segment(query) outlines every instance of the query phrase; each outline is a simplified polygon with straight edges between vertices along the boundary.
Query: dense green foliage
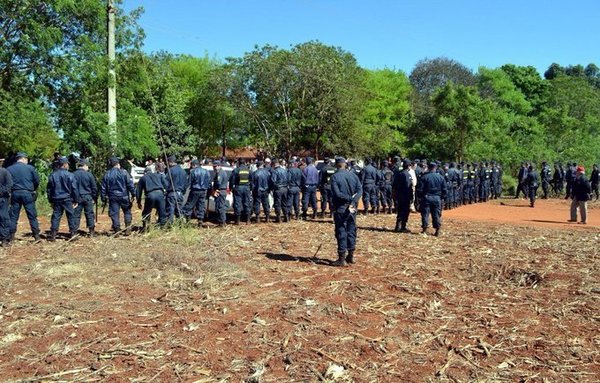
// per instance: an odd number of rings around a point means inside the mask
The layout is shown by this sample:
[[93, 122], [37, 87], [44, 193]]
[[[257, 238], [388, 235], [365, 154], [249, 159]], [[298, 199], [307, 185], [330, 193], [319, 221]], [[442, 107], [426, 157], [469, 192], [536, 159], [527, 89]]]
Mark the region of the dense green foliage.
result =
[[[476, 72], [449, 58], [424, 59], [408, 74], [391, 69], [369, 70], [360, 67], [351, 53], [313, 40], [285, 49], [267, 45], [223, 62], [211, 58], [174, 55], [164, 52], [149, 55], [142, 51], [144, 33], [137, 23], [141, 9], [126, 13], [117, 8], [117, 51], [118, 139], [117, 154], [140, 161], [144, 158], [167, 154], [217, 155], [221, 146], [254, 146], [272, 155], [288, 156], [297, 153], [312, 153], [318, 156], [337, 154], [383, 158], [398, 154], [413, 157], [450, 160], [474, 160], [495, 159], [510, 167], [523, 160], [599, 162], [600, 158], [600, 69], [595, 64], [562, 66], [553, 62], [542, 77], [534, 67], [506, 64], [499, 68], [480, 68]], [[106, 114], [107, 61], [106, 56], [106, 2], [99, 0], [0, 0], [0, 158], [21, 149], [45, 159], [56, 149], [102, 160], [111, 153]]]

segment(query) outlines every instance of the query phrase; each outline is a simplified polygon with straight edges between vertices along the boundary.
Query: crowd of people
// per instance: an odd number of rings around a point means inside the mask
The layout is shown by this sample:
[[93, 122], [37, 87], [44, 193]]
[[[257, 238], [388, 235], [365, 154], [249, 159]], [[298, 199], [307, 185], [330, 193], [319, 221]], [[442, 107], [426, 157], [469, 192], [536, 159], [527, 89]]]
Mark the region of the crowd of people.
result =
[[[67, 217], [70, 239], [78, 235], [82, 213], [90, 236], [94, 236], [100, 198], [104, 210], [107, 205], [113, 234], [129, 235], [133, 226], [132, 207], [135, 201], [141, 211], [142, 229], [150, 227], [155, 212], [157, 227], [166, 227], [179, 219], [188, 222], [195, 218], [201, 228], [206, 222], [208, 201], [213, 197], [217, 225], [226, 226], [229, 207], [227, 194], [232, 192], [234, 223], [284, 222], [328, 216], [333, 219], [338, 246], [338, 266], [353, 262], [356, 243], [356, 215], [362, 207], [362, 214], [396, 214], [395, 232], [408, 233], [407, 223], [411, 212], [420, 211], [422, 233], [428, 233], [430, 216], [436, 237], [441, 235], [441, 211], [501, 197], [503, 169], [496, 162], [442, 163], [435, 161], [402, 159], [398, 157], [377, 163], [368, 158], [361, 164], [338, 157], [316, 163], [313, 158], [271, 159], [248, 161], [240, 159], [232, 166], [224, 160], [200, 160], [193, 158], [180, 165], [175, 156], [168, 157], [166, 161], [148, 162], [143, 175], [136, 185], [129, 172], [122, 168], [120, 158], [109, 158], [109, 167], [99, 183], [89, 170], [90, 164], [87, 159], [77, 159], [77, 170], [70, 172], [68, 158], [56, 155], [53, 164], [53, 170], [48, 179], [46, 195], [53, 209], [48, 240], [55, 242], [63, 214]], [[34, 239], [40, 241], [40, 229], [35, 205], [40, 179], [34, 167], [29, 165], [27, 153], [18, 153], [14, 165], [0, 169], [0, 236], [3, 246], [8, 246], [15, 236], [20, 212], [24, 207]], [[565, 170], [557, 163], [553, 176], [547, 164], [543, 162], [539, 175], [533, 164], [524, 162], [519, 171], [515, 199], [522, 193], [530, 198], [530, 205], [534, 206], [539, 183], [542, 187], [543, 198], [548, 198], [550, 189], [560, 194], [566, 185], [566, 198], [572, 198], [571, 220], [577, 220], [577, 209], [581, 212], [581, 223], [586, 224], [588, 202], [593, 191], [598, 199], [598, 167], [594, 164], [590, 182], [585, 176], [585, 169], [573, 163]], [[122, 211], [124, 226], [120, 225]]]

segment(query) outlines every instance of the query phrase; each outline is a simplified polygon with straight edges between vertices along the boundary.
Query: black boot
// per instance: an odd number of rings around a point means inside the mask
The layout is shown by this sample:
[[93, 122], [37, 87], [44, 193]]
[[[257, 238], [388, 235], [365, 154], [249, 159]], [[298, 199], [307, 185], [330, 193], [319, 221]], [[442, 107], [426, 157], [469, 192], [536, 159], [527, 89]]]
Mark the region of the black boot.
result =
[[394, 231], [397, 232], [401, 232], [401, 224], [400, 222], [396, 222], [395, 228]]
[[70, 232], [69, 237], [70, 240], [72, 240], [76, 238], [77, 236], [78, 238], [78, 232], [76, 231], [72, 232]]
[[312, 218], [314, 221], [317, 217], [317, 212], [315, 211], [313, 211]]
[[[36, 242], [37, 242], [41, 241], [41, 237], [40, 237], [39, 233], [33, 233], [35, 243]], [[14, 235], [13, 233], [13, 237], [14, 239]]]
[[251, 224], [251, 217], [249, 213], [246, 218], [246, 224], [249, 225]]
[[241, 216], [236, 216], [235, 225], [240, 225], [241, 221]]
[[7, 248], [10, 247], [11, 244], [9, 240], [8, 239], [4, 239], [6, 240], [3, 240], [1, 245], [3, 248]]
[[91, 238], [95, 237], [96, 233], [95, 232], [95, 228], [93, 227], [89, 229], [89, 237]]
[[350, 264], [355, 264], [354, 255], [354, 250], [349, 250], [346, 258], [346, 262]]
[[442, 229], [439, 228], [435, 229], [435, 231], [434, 236], [438, 237], [441, 236], [441, 230]]
[[332, 266], [336, 266], [341, 267], [346, 266], [346, 257], [345, 252], [342, 252], [338, 253], [338, 260], [332, 263]]
[[48, 239], [48, 241], [53, 242], [57, 241], [56, 240], [56, 236], [57, 232], [53, 230], [53, 231], [50, 232]]
[[124, 234], [125, 236], [129, 236], [131, 233], [131, 222], [127, 222], [125, 223], [126, 227]]
[[368, 216], [369, 213], [368, 208], [365, 208], [364, 211], [364, 215], [367, 216]]

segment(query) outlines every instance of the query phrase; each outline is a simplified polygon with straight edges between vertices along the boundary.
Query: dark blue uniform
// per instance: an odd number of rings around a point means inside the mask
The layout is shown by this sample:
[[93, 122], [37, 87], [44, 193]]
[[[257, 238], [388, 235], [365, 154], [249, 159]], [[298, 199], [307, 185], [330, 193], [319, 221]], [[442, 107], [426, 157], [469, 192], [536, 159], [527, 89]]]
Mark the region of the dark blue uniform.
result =
[[209, 171], [199, 166], [190, 170], [188, 185], [189, 183], [190, 192], [186, 203], [183, 208], [183, 213], [187, 219], [190, 219], [194, 210], [195, 210], [199, 225], [204, 221], [206, 209], [207, 194], [211, 187], [211, 180]]
[[136, 199], [139, 207], [141, 203], [143, 196], [145, 196], [144, 204], [142, 212], [142, 216], [144, 227], [146, 228], [150, 222], [152, 210], [155, 209], [158, 215], [158, 222], [161, 227], [165, 225], [167, 221], [165, 192], [168, 185], [165, 175], [156, 173], [146, 173], [139, 181], [137, 185], [136, 195]]
[[226, 215], [228, 208], [228, 204], [226, 198], [227, 195], [228, 177], [225, 171], [221, 169], [221, 170], [215, 172], [213, 183], [213, 193], [215, 201], [215, 210], [217, 214], [217, 220], [220, 225], [225, 225], [226, 221]]
[[135, 190], [132, 178], [128, 172], [119, 168], [114, 167], [105, 173], [101, 185], [101, 198], [104, 203], [108, 200], [109, 208], [109, 213], [112, 223], [112, 230], [116, 232], [120, 231], [120, 218], [119, 214], [121, 209], [123, 212], [125, 224], [128, 228], [132, 223], [131, 202], [130, 197], [135, 196]]
[[363, 204], [366, 214], [368, 211], [369, 207], [371, 207], [373, 211], [377, 206], [377, 191], [378, 173], [377, 169], [370, 164], [367, 164], [364, 168], [361, 173], [361, 180], [363, 191], [363, 197], [362, 195]]
[[59, 229], [60, 223], [63, 213], [66, 213], [70, 235], [76, 234], [79, 225], [75, 219], [73, 204], [79, 202], [79, 194], [77, 182], [74, 176], [66, 168], [57, 168], [49, 177], [47, 185], [47, 193], [48, 199], [53, 208], [51, 220], [51, 238], [53, 238]]
[[348, 250], [348, 257], [351, 258], [356, 246], [357, 231], [356, 228], [356, 209], [353, 213], [349, 208], [357, 209], [356, 208], [362, 194], [362, 189], [359, 178], [353, 173], [345, 169], [340, 169], [331, 177], [332, 193], [332, 199], [334, 211], [335, 234], [337, 241], [338, 256], [342, 260]]
[[534, 170], [530, 168], [528, 172], [527, 179], [526, 184], [527, 182], [530, 204], [531, 207], [534, 207], [536, 196], [537, 191], [539, 184], [539, 177], [537, 171]]
[[274, 205], [275, 215], [276, 215], [275, 222], [279, 222], [280, 218], [280, 214], [283, 213], [284, 221], [287, 221], [289, 217], [288, 204], [287, 205], [288, 187], [288, 174], [286, 170], [279, 166], [273, 169], [271, 173], [271, 188], [273, 192]]
[[11, 223], [9, 210], [9, 206], [10, 194], [12, 190], [13, 184], [12, 177], [10, 173], [4, 168], [0, 166], [0, 240], [4, 245], [10, 241]]
[[308, 164], [302, 171], [303, 176], [302, 181], [303, 182], [302, 187], [303, 196], [302, 197], [302, 205], [303, 215], [305, 219], [308, 210], [309, 203], [313, 211], [313, 217], [317, 216], [316, 215], [317, 209], [317, 202], [316, 193], [319, 182], [319, 172], [313, 164]]
[[300, 211], [299, 201], [300, 203], [300, 192], [302, 185], [302, 171], [297, 167], [292, 167], [288, 169], [288, 179], [289, 183], [288, 190], [288, 212], [291, 214], [293, 210], [296, 219], [300, 218], [299, 217]]
[[332, 165], [328, 163], [320, 170], [320, 186], [319, 184], [321, 195], [321, 212], [324, 217], [325, 212], [329, 205], [329, 209], [331, 216], [333, 212], [332, 199], [332, 193], [330, 179], [336, 171], [336, 170]]
[[433, 171], [430, 171], [422, 176], [420, 180], [418, 194], [421, 199], [422, 228], [424, 232], [429, 227], [429, 213], [432, 217], [433, 225], [437, 233], [441, 227], [441, 212], [442, 208], [441, 201], [445, 199], [447, 192], [446, 183], [443, 176]]
[[187, 175], [183, 169], [178, 165], [175, 165], [168, 168], [167, 176], [167, 195], [166, 202], [167, 220], [171, 223], [173, 222], [174, 216], [178, 218], [183, 216], [182, 211], [184, 200], [184, 195], [187, 185]]
[[236, 223], [240, 220], [243, 214], [248, 222], [250, 220], [252, 207], [251, 204], [251, 194], [250, 183], [251, 173], [249, 168], [244, 164], [234, 169], [229, 180], [230, 188], [233, 192], [234, 204], [233, 202], [234, 213], [236, 217]]
[[597, 166], [595, 165], [594, 164], [590, 179], [591, 189], [593, 193], [596, 197], [596, 201], [599, 199], [600, 195], [600, 173]]
[[261, 167], [252, 174], [252, 191], [254, 207], [254, 212], [257, 222], [259, 222], [260, 210], [262, 204], [263, 211], [268, 222], [270, 211], [269, 195], [270, 173], [268, 169]]
[[83, 210], [86, 218], [86, 227], [92, 231], [95, 227], [95, 219], [94, 204], [98, 196], [98, 192], [96, 179], [92, 173], [83, 169], [79, 168], [72, 174], [77, 182], [79, 198], [77, 207], [74, 210], [74, 218], [77, 224], [77, 228], [79, 228], [82, 212]]
[[383, 209], [383, 212], [386, 212], [391, 213], [392, 205], [393, 201], [392, 194], [392, 188], [394, 173], [389, 167], [385, 166], [379, 171], [379, 181], [380, 203]]
[[528, 196], [527, 183], [528, 168], [524, 165], [523, 164], [519, 170], [517, 178], [518, 178], [518, 183], [516, 192], [515, 199], [519, 197], [520, 192], [524, 192], [523, 193], [526, 197]]
[[396, 226], [395, 231], [407, 231], [406, 227], [410, 212], [410, 207], [414, 197], [413, 195], [413, 191], [411, 175], [407, 169], [401, 170], [397, 168], [394, 171], [393, 183], [392, 185], [393, 197], [395, 201], [397, 211]]
[[32, 233], [36, 239], [39, 239], [40, 228], [37, 218], [37, 212], [35, 204], [37, 197], [36, 191], [39, 185], [40, 180], [37, 172], [33, 166], [18, 162], [7, 168], [12, 177], [13, 183], [11, 197], [10, 213], [11, 223], [10, 233], [12, 238], [16, 234], [21, 207], [25, 209]]
[[541, 175], [540, 173], [542, 186], [543, 195], [543, 199], [547, 199], [550, 188], [551, 178], [551, 172], [550, 167], [546, 164], [544, 164], [541, 170]]

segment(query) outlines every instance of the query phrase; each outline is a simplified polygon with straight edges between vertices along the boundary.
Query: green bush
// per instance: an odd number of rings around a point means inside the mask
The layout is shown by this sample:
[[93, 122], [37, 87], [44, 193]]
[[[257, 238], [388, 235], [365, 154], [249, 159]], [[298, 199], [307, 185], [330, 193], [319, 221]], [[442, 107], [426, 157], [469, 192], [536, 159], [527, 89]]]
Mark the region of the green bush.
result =
[[505, 173], [502, 176], [503, 195], [515, 195], [517, 186], [518, 184], [517, 179]]

